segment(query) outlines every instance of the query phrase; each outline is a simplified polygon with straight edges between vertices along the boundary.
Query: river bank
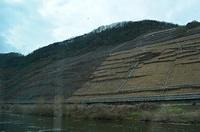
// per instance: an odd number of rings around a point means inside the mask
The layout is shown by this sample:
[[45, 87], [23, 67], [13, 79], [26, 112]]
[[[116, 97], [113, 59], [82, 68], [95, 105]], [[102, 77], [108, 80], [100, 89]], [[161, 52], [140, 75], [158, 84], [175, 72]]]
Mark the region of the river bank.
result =
[[103, 104], [81, 105], [82, 104], [76, 105], [71, 105], [73, 104], [65, 105], [52, 105], [48, 104], [26, 105], [5, 105], [1, 106], [1, 112], [14, 113], [32, 115], [45, 116], [49, 117], [56, 116], [60, 116], [79, 119], [86, 119], [109, 120], [125, 120], [138, 121], [153, 122], [176, 123], [200, 123], [200, 105], [198, 104], [164, 104], [144, 103], [140, 103], [142, 104], [128, 105], [117, 105]]
[[29, 115], [18, 114], [0, 113], [0, 131], [5, 132], [54, 132], [52, 131], [61, 132], [94, 132], [199, 132], [200, 128], [200, 124], [184, 124], [180, 123], [172, 124], [167, 123], [147, 122], [134, 122], [130, 120], [81, 120], [64, 117], [60, 118], [39, 116]]

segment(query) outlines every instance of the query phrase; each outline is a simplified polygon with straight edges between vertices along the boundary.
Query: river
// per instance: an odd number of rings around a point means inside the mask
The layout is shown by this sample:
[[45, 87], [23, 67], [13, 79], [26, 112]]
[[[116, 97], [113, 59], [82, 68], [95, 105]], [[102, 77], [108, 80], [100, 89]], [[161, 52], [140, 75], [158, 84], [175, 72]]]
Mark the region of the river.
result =
[[45, 117], [31, 116], [25, 115], [11, 114], [7, 114], [3, 113], [5, 114], [0, 114], [0, 132], [199, 132], [200, 130], [200, 125], [175, 124], [150, 123], [144, 123], [139, 122], [137, 123], [129, 121], [102, 121], [86, 120], [88, 119], [82, 120], [75, 120], [64, 118], [55, 118]]

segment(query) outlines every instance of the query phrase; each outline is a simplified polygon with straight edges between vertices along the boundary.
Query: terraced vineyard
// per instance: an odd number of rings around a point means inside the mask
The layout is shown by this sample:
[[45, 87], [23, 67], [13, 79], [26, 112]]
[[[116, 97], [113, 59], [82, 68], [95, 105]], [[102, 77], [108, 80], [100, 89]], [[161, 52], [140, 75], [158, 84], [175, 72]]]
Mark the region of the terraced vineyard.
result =
[[184, 26], [167, 23], [148, 20], [123, 23], [123, 26], [109, 28], [101, 32], [97, 30], [81, 36], [68, 40], [48, 45], [50, 46], [43, 47], [26, 56], [14, 53], [0, 55], [0, 91], [0, 102], [7, 103], [28, 103], [33, 104], [43, 101], [49, 103], [54, 103], [54, 100], [57, 96], [65, 98], [66, 103], [102, 103], [106, 102], [111, 103], [145, 101], [180, 100], [200, 100], [200, 64], [200, 23], [196, 22], [191, 22]]
[[[14, 103], [36, 102], [41, 99], [51, 103], [54, 102], [54, 98], [57, 96], [62, 96], [66, 99], [70, 97], [77, 89], [82, 88], [84, 84], [90, 80], [90, 76], [108, 55], [115, 52], [123, 47], [132, 47], [137, 46], [135, 42], [131, 41], [140, 36], [141, 36], [146, 45], [155, 38], [158, 42], [176, 37], [173, 35], [166, 37], [164, 37], [160, 40], [157, 34], [161, 35], [160, 30], [164, 36], [172, 33], [175, 28], [179, 27], [179, 25], [175, 24], [150, 20], [143, 20], [134, 22], [130, 21], [128, 22], [120, 22], [113, 25], [102, 26], [88, 33], [66, 40], [60, 42], [56, 42], [47, 46], [40, 48], [25, 56], [17, 53], [0, 54], [0, 102], [8, 103], [9, 102]], [[155, 36], [143, 38], [143, 34], [152, 33], [153, 31]], [[94, 81], [102, 80], [102, 76], [107, 77], [104, 75], [99, 73]], [[124, 44], [129, 45], [128, 41], [135, 44], [128, 46], [123, 46]], [[123, 66], [124, 64], [121, 65], [126, 69], [129, 65]], [[121, 79], [123, 77], [125, 73], [121, 73]], [[162, 30], [168, 30], [163, 32]]]
[[[187, 100], [200, 99], [200, 33], [190, 34], [177, 38], [166, 39], [158, 38], [161, 40], [166, 40], [161, 42], [154, 40], [153, 44], [149, 45], [134, 47], [129, 46], [129, 49], [127, 49], [127, 45], [120, 47], [109, 55], [97, 69], [92, 74], [89, 78], [90, 81], [86, 83], [79, 89], [67, 101], [71, 103], [102, 103], [106, 102], [111, 103], [117, 102], [152, 101]], [[132, 41], [128, 44], [131, 45]]]

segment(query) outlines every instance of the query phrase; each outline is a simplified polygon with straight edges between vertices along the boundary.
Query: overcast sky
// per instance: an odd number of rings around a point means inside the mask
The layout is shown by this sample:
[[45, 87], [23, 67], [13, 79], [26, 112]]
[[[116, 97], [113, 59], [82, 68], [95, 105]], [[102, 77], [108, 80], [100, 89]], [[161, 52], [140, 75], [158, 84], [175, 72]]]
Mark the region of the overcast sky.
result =
[[179, 24], [185, 24], [190, 21], [195, 20], [200, 20], [200, 7], [199, 9], [200, 1], [198, 0], [0, 0], [0, 52], [8, 52], [13, 51], [22, 53], [27, 54], [40, 47], [50, 44], [54, 42], [60, 41], [79, 35], [89, 32], [99, 26], [113, 23], [123, 21], [135, 21], [145, 19], [151, 19], [163, 21], [171, 22]]

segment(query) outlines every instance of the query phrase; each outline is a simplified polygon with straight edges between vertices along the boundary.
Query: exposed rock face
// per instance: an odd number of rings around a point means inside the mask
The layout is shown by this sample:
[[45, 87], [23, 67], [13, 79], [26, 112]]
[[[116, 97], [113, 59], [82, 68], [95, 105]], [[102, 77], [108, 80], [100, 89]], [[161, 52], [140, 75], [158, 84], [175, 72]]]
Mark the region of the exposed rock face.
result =
[[[139, 44], [139, 41], [130, 41], [129, 44], [125, 44], [107, 57], [103, 62], [90, 77], [91, 80], [86, 83], [83, 87], [75, 92], [73, 97], [68, 100], [69, 102], [90, 103], [117, 102], [140, 101], [174, 100], [193, 99], [200, 99], [200, 33], [189, 34], [200, 29], [198, 28], [188, 31], [188, 35], [183, 36], [178, 38], [165, 41], [161, 42], [156, 41], [149, 45], [139, 46], [135, 48], [126, 49], [127, 45], [134, 45], [134, 42]], [[146, 36], [146, 39], [150, 39], [154, 34], [150, 34]], [[141, 37], [141, 43], [145, 44], [144, 38], [145, 37]], [[157, 37], [160, 36], [158, 32]]]

